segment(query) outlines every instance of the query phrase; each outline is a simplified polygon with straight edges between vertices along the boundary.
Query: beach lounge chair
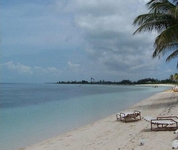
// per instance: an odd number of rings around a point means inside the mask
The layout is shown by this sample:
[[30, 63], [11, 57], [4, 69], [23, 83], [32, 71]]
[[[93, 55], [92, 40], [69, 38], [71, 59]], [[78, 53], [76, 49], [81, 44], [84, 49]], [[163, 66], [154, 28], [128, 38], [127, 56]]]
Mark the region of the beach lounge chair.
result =
[[117, 122], [118, 120], [126, 122], [132, 121], [136, 121], [141, 120], [141, 112], [136, 110], [133, 112], [123, 112], [116, 114], [116, 118]]
[[176, 116], [168, 116], [153, 118], [149, 116], [147, 116], [143, 118], [145, 120], [149, 122], [150, 122], [151, 126], [151, 131], [176, 131], [174, 130], [178, 129], [178, 117]]

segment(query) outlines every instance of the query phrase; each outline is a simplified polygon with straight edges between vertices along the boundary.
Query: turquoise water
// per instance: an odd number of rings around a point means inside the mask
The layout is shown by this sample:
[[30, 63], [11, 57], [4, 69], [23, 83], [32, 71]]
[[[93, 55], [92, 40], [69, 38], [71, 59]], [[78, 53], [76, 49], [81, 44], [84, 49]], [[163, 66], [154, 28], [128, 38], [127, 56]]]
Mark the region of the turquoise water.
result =
[[5, 150], [16, 150], [23, 147], [39, 142], [66, 132], [91, 123], [120, 111], [150, 96], [164, 90], [169, 88], [167, 87], [161, 87], [157, 88], [149, 87], [125, 86], [101, 85], [69, 85], [47, 84], [0, 84], [0, 149]]

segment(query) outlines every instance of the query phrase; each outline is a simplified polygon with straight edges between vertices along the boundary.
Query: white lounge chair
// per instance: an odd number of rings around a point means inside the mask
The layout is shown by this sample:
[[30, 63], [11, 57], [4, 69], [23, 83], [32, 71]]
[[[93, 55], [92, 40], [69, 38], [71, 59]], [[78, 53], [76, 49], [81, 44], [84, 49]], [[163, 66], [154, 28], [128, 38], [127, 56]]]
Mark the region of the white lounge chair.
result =
[[167, 116], [154, 118], [149, 116], [147, 116], [143, 118], [145, 120], [151, 123], [151, 131], [164, 131], [162, 130], [166, 131], [164, 130], [171, 131], [169, 130], [173, 131], [171, 130], [175, 131], [177, 128], [178, 130], [178, 120], [177, 122], [178, 117], [176, 116]]
[[118, 120], [126, 122], [130, 121], [134, 121], [141, 120], [141, 112], [136, 110], [133, 112], [123, 112], [116, 114], [116, 118], [117, 122]]

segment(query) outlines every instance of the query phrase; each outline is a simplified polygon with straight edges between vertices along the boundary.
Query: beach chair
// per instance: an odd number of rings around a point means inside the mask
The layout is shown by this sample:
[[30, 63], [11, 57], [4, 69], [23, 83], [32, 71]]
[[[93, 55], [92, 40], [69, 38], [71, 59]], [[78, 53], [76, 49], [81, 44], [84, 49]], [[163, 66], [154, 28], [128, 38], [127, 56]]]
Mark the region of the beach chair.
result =
[[151, 126], [151, 131], [174, 131], [178, 129], [178, 117], [176, 116], [168, 116], [153, 118], [149, 116], [147, 116], [143, 118], [145, 120], [149, 122], [150, 122]]
[[119, 121], [119, 120], [125, 122], [136, 121], [141, 120], [141, 112], [136, 110], [133, 112], [123, 112], [116, 114], [116, 120]]

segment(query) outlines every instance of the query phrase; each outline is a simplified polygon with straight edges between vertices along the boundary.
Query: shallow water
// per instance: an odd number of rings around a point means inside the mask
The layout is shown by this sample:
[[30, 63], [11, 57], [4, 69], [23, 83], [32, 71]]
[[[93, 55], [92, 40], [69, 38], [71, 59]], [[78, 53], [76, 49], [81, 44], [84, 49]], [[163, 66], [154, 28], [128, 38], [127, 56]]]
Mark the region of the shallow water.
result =
[[26, 146], [58, 135], [93, 122], [113, 114], [122, 110], [154, 94], [169, 88], [167, 87], [161, 87], [157, 88], [149, 87], [125, 86], [107, 85], [70, 85], [48, 84], [0, 84], [0, 149], [5, 150], [15, 150]]

